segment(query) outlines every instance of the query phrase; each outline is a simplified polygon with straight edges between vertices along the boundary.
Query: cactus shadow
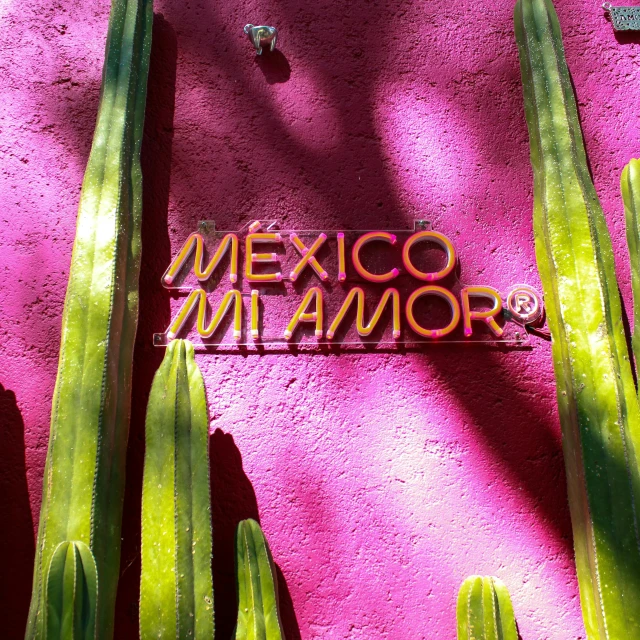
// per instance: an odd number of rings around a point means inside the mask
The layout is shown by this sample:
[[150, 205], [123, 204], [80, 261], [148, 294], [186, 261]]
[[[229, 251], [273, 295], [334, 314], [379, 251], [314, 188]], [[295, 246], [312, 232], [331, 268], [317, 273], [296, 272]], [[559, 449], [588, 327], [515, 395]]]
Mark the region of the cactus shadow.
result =
[[595, 188], [594, 175], [586, 140], [584, 138], [584, 132], [585, 130], [581, 108], [578, 102], [578, 92], [571, 72], [569, 69], [569, 77], [573, 94], [576, 104], [576, 111], [578, 119], [579, 127], [583, 137], [583, 142], [585, 149], [586, 162], [590, 178]]
[[4, 579], [0, 581], [0, 616], [5, 637], [22, 637], [26, 624], [30, 600], [35, 548], [33, 522], [29, 498], [25, 456], [24, 423], [21, 413], [17, 405], [15, 394], [0, 384], [0, 451], [2, 451], [2, 465], [0, 465], [0, 520], [3, 524], [0, 528], [0, 547], [3, 551], [0, 561], [0, 574]]
[[[242, 520], [250, 518], [260, 522], [258, 505], [254, 489], [243, 469], [242, 458], [231, 434], [225, 433], [220, 429], [216, 429], [210, 436], [209, 444], [212, 518], [213, 524], [213, 573], [216, 637], [225, 638], [232, 637], [237, 615], [237, 605], [235, 575], [235, 555], [234, 542], [237, 525]], [[300, 640], [301, 635], [287, 583], [280, 568], [276, 565], [281, 616], [286, 640]]]
[[168, 231], [168, 219], [170, 176], [172, 155], [177, 53], [177, 39], [175, 31], [161, 14], [155, 14], [154, 19], [146, 112], [141, 159], [143, 175], [142, 256], [140, 276], [140, 302], [138, 328], [133, 360], [131, 423], [127, 453], [126, 482], [122, 529], [121, 569], [116, 610], [115, 637], [122, 640], [138, 640], [138, 613], [140, 574], [140, 522], [143, 466], [144, 462], [144, 426], [147, 402], [154, 375], [164, 355], [164, 349], [153, 347], [152, 334], [169, 324], [170, 314], [169, 300], [161, 286], [160, 280], [171, 253]]
[[259, 522], [257, 499], [251, 483], [243, 470], [241, 455], [231, 435], [217, 429], [210, 435], [209, 446], [214, 559], [213, 564], [214, 598], [216, 633], [219, 637], [230, 638], [236, 623], [237, 604], [236, 600], [234, 539], [236, 527], [241, 520], [252, 518]]
[[276, 564], [278, 595], [280, 607], [281, 619], [286, 640], [301, 640], [301, 634], [294, 608], [292, 599], [284, 576], [280, 567]]
[[636, 389], [638, 389], [638, 373], [637, 371], [638, 363], [635, 358], [635, 354], [633, 350], [633, 333], [628, 314], [622, 294], [618, 286], [618, 293], [620, 301], [622, 319], [622, 323], [627, 347], [627, 351], [631, 362], [631, 370]]

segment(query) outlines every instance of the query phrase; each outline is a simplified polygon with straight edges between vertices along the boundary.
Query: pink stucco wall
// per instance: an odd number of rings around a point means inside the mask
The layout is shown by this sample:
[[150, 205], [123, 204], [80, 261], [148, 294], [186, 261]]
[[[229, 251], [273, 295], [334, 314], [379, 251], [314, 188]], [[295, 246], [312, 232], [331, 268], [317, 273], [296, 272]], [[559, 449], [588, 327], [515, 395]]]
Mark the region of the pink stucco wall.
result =
[[[171, 256], [200, 219], [215, 219], [221, 228], [234, 228], [256, 217], [279, 218], [287, 228], [402, 228], [425, 216], [458, 242], [464, 276], [504, 289], [518, 281], [537, 285], [531, 226], [532, 186], [516, 49], [512, 32], [512, 2], [375, 0], [343, 2], [284, 0], [210, 2], [157, 0], [143, 160], [145, 178], [141, 312], [136, 354], [117, 639], [137, 638], [137, 586], [139, 578], [139, 522], [144, 413], [151, 379], [163, 353], [151, 345], [151, 335], [169, 323], [170, 298], [159, 282]], [[455, 598], [460, 581], [473, 572], [499, 575], [510, 588], [523, 640], [584, 638], [577, 594], [549, 345], [535, 340], [531, 350], [509, 351], [448, 347], [407, 354], [197, 356], [206, 380], [210, 405], [217, 637], [228, 638], [234, 622], [232, 536], [238, 519], [258, 515], [279, 564], [287, 638], [388, 640], [450, 639], [455, 636]], [[0, 4], [0, 220], [0, 459], [0, 636], [20, 638], [27, 610], [63, 302], [80, 185], [94, 125], [109, 4], [3, 0]], [[559, 8], [594, 176], [613, 233], [623, 294], [629, 303], [628, 270], [618, 178], [625, 161], [640, 151], [638, 132], [640, 91], [639, 39], [617, 38], [592, 0], [561, 0]], [[281, 52], [269, 60], [256, 60], [241, 29], [246, 22], [275, 24], [281, 32]]]

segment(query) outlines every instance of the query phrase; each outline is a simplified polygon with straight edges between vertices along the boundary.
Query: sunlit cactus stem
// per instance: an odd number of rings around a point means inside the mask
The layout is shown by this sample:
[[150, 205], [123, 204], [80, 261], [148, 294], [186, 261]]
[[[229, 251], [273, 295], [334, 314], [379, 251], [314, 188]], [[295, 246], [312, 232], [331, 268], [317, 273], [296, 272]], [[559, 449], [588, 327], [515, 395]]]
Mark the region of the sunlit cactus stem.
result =
[[509, 593], [505, 585], [498, 579], [494, 577], [470, 576], [462, 584], [459, 591], [456, 610], [457, 620], [457, 640], [518, 640], [518, 633], [512, 605]]
[[140, 640], [212, 640], [214, 633], [213, 590], [211, 569], [212, 543], [209, 477], [208, 435], [208, 416], [203, 378], [194, 358], [193, 346], [189, 341], [175, 340], [169, 344], [161, 365], [154, 377], [147, 410], [142, 509], [142, 566], [140, 600]]
[[534, 229], [537, 261], [544, 291], [547, 315], [553, 342], [553, 356], [577, 569], [584, 623], [588, 639], [640, 638], [640, 540], [637, 517], [640, 512], [640, 483], [638, 457], [640, 442], [640, 413], [624, 330], [611, 241], [588, 168], [572, 85], [565, 59], [559, 23], [551, 0], [518, 0], [515, 11], [515, 29], [519, 51], [534, 178]]
[[88, 544], [94, 557], [100, 584], [97, 626], [97, 638], [109, 640], [113, 634], [115, 600], [120, 566], [121, 522], [130, 409], [132, 356], [137, 322], [142, 186], [140, 159], [153, 14], [151, 0], [112, 0], [97, 124], [81, 191], [76, 233], [63, 315], [58, 373], [54, 394], [35, 562], [33, 589], [26, 639], [45, 638], [45, 578], [54, 551], [61, 542], [71, 540]]
[[46, 640], [95, 640], [98, 596], [98, 583], [96, 565], [92, 554], [88, 546], [81, 542], [61, 542], [52, 555], [46, 582]]
[[634, 307], [634, 328], [632, 342], [635, 362], [637, 368], [640, 362], [640, 159], [632, 159], [623, 170], [621, 178], [621, 187], [625, 211], [626, 231], [627, 242], [630, 258]]
[[247, 519], [238, 524], [235, 541], [236, 555], [236, 576], [238, 600], [238, 619], [233, 640], [284, 640], [284, 634], [282, 629], [279, 608], [276, 570], [268, 544], [259, 525], [255, 520]]

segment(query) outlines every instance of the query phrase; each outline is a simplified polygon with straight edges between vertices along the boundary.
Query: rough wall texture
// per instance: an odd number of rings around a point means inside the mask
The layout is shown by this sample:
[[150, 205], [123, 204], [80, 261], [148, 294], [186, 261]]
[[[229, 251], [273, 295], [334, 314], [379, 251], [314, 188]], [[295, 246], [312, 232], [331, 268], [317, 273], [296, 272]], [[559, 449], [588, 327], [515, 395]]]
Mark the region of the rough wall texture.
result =
[[[137, 346], [117, 639], [137, 638], [137, 586], [139, 578], [139, 521], [144, 412], [151, 380], [163, 353], [150, 345], [151, 334], [169, 324], [170, 298], [158, 282], [174, 251], [200, 219], [215, 219], [224, 229], [258, 217], [277, 218], [290, 228], [400, 228], [423, 216], [458, 242], [463, 271], [504, 290], [516, 281], [537, 285], [531, 226], [532, 183], [510, 1], [493, 3], [395, 0], [223, 2], [157, 0], [143, 159], [145, 177], [141, 314]], [[548, 343], [536, 342], [532, 350], [504, 352], [447, 347], [418, 354], [199, 356], [210, 401], [217, 637], [228, 638], [234, 623], [232, 535], [239, 518], [259, 516], [279, 566], [288, 638], [453, 639], [456, 588], [469, 573], [500, 575], [511, 590], [523, 640], [583, 638]], [[0, 4], [0, 155], [0, 263], [3, 285], [0, 289], [0, 603], [3, 638], [21, 638], [26, 616], [62, 311], [80, 184], [92, 137], [109, 4], [3, 0]], [[595, 1], [563, 0], [559, 7], [594, 176], [612, 230], [623, 293], [629, 303], [628, 269], [618, 179], [624, 163], [640, 150], [638, 131], [640, 85], [637, 37], [616, 38]], [[277, 25], [281, 35], [281, 51], [268, 60], [256, 60], [241, 27], [247, 22]]]

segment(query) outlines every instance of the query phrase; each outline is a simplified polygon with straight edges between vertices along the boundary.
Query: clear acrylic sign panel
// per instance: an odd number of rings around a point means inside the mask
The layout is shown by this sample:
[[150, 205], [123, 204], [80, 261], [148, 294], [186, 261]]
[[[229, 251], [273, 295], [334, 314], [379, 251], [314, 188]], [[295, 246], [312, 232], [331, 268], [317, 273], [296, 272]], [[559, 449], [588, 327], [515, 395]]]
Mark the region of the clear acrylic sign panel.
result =
[[[370, 231], [279, 230], [273, 221], [256, 222], [236, 232], [217, 231], [212, 221], [200, 222], [197, 233], [201, 236], [204, 248], [202, 264], [207, 265], [225, 237], [234, 232], [238, 239], [237, 280], [232, 283], [231, 250], [227, 250], [209, 277], [202, 281], [194, 275], [195, 244], [173, 279], [163, 276], [162, 283], [171, 293], [172, 324], [192, 292], [201, 290], [206, 294], [207, 306], [204, 325], [208, 324], [228, 292], [237, 289], [242, 305], [240, 327], [234, 320], [235, 309], [233, 301], [212, 335], [203, 338], [197, 327], [198, 305], [194, 306], [176, 335], [172, 335], [171, 325], [162, 333], [154, 334], [154, 345], [163, 347], [175, 337], [188, 338], [199, 349], [218, 351], [256, 351], [289, 349], [342, 350], [421, 348], [438, 344], [469, 343], [516, 347], [525, 345], [529, 339], [522, 318], [518, 320], [506, 307], [509, 292], [499, 292], [505, 310], [494, 317], [503, 334], [498, 335], [482, 320], [471, 320], [471, 335], [465, 335], [462, 290], [465, 285], [458, 280], [460, 255], [455, 256], [456, 263], [451, 273], [436, 281], [425, 282], [410, 274], [403, 263], [403, 246], [416, 232], [432, 230], [429, 222], [417, 221], [414, 229], [379, 232], [396, 238], [394, 243], [378, 238], [362, 243], [358, 251], [360, 269], [374, 275], [398, 273], [386, 283], [372, 282], [358, 272], [353, 259], [353, 246]], [[423, 337], [411, 328], [407, 315], [407, 303], [414, 293], [426, 285], [436, 285], [453, 295], [463, 313], [451, 332], [439, 337]], [[455, 317], [455, 310], [445, 296], [429, 293], [415, 298], [411, 305], [412, 321], [426, 330], [437, 330], [450, 326]], [[328, 339], [329, 330], [341, 311], [348, 294], [355, 286], [364, 291], [364, 311], [361, 324], [368, 325], [386, 291], [393, 287], [399, 294], [399, 324], [393, 320], [393, 299], [389, 296], [382, 313], [369, 335], [361, 335], [357, 329], [357, 295], [336, 326], [332, 338]], [[442, 270], [448, 259], [446, 251], [436, 242], [422, 241], [414, 243], [410, 250], [410, 262], [420, 273], [435, 273]], [[252, 274], [282, 273], [279, 282], [248, 282], [246, 270], [246, 239], [259, 225], [258, 233], [278, 232], [282, 241], [253, 243], [253, 251], [264, 257], [272, 254], [268, 261], [253, 261], [249, 268]], [[307, 317], [317, 310], [322, 313], [322, 336], [317, 335], [318, 323], [308, 319], [297, 323], [290, 338], [285, 337], [285, 331], [311, 288], [318, 288], [321, 294], [310, 300]], [[293, 281], [291, 275], [306, 252], [294, 246], [294, 240], [309, 251], [322, 233], [327, 236], [313, 255], [320, 269], [314, 269], [308, 261]], [[478, 295], [469, 299], [470, 310], [485, 310], [494, 304], [493, 300]], [[339, 257], [339, 242], [344, 244], [342, 266]], [[471, 282], [464, 284], [490, 286], [489, 283]], [[533, 304], [540, 304], [532, 290]], [[316, 270], [325, 271], [323, 280]], [[399, 337], [394, 337], [394, 328], [399, 330]]]

